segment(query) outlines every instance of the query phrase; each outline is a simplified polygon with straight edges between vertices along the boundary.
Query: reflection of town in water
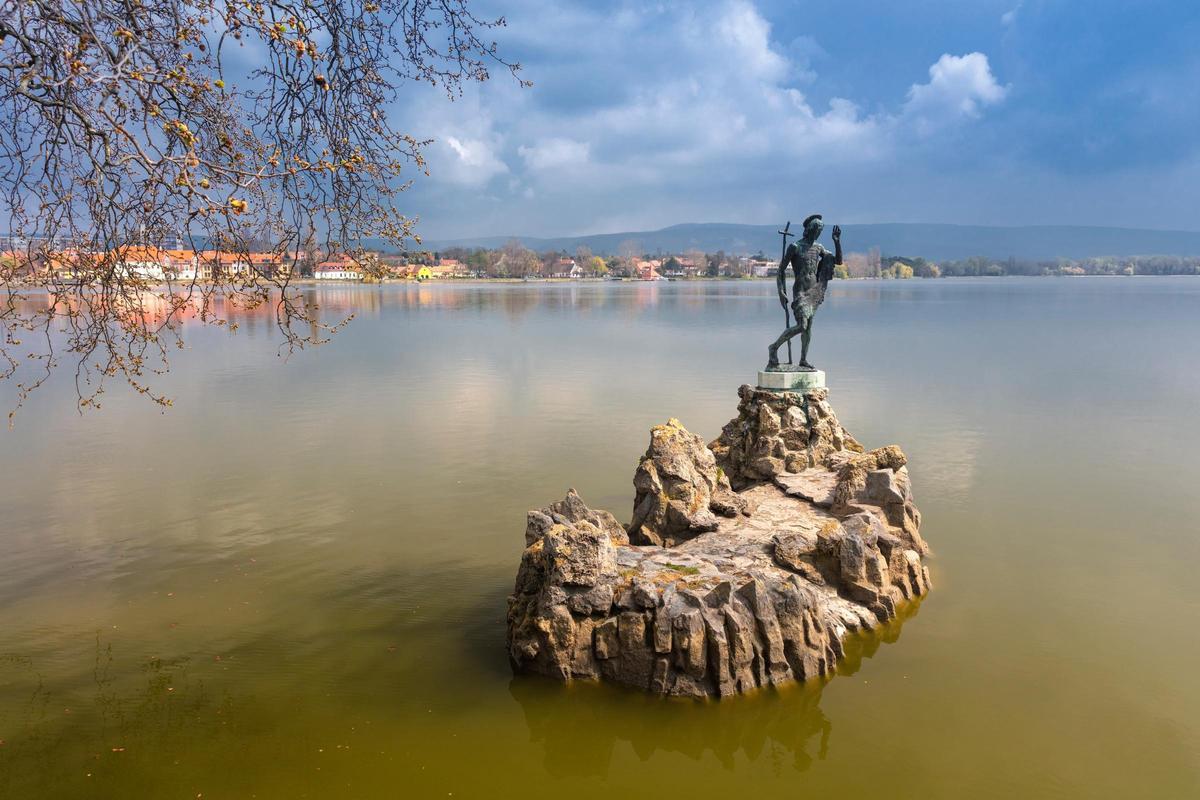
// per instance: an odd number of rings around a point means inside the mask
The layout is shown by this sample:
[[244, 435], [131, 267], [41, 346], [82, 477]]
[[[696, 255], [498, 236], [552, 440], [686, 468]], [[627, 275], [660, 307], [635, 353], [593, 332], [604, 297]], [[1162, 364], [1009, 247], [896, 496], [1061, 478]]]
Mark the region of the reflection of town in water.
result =
[[[773, 281], [695, 281], [668, 283], [631, 281], [619, 282], [558, 283], [412, 282], [372, 285], [339, 284], [319, 286], [304, 285], [287, 289], [297, 307], [317, 310], [317, 318], [326, 325], [335, 325], [351, 317], [376, 318], [388, 310], [416, 311], [499, 312], [516, 319], [533, 310], [577, 314], [592, 311], [617, 312], [628, 315], [654, 309], [702, 310], [706, 308], [727, 313], [730, 297], [772, 301]], [[281, 319], [280, 292], [273, 290], [260, 302], [248, 303], [245, 297], [228, 297], [221, 293], [179, 290], [173, 292], [145, 290], [125, 302], [125, 309], [133, 309], [147, 325], [162, 324], [174, 308], [176, 320], [187, 326], [202, 323], [201, 314], [236, 325], [236, 329], [251, 334], [269, 334]], [[851, 300], [856, 304], [878, 304], [884, 292], [896, 292], [896, 287], [885, 284], [871, 287], [857, 286]], [[33, 292], [16, 302], [19, 311], [26, 314], [48, 308], [45, 300]], [[86, 313], [90, 310], [71, 299], [71, 306], [60, 306], [60, 312]]]

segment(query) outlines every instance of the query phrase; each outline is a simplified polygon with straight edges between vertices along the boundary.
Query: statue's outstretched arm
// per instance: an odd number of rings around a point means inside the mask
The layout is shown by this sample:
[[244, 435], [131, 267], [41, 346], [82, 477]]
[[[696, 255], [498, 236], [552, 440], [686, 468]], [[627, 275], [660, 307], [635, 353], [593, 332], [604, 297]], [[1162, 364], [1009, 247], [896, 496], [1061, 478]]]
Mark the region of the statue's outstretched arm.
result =
[[832, 232], [832, 237], [835, 247], [835, 264], [840, 265], [844, 263], [843, 258], [843, 254], [841, 240], [841, 226], [835, 225]]

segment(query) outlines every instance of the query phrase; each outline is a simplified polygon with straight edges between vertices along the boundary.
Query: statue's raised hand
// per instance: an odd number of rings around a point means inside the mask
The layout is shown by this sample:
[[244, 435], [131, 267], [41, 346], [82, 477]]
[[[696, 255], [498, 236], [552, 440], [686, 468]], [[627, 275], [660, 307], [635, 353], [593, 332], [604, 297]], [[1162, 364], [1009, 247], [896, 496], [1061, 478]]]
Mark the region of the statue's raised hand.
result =
[[840, 241], [841, 235], [841, 230], [840, 226], [836, 225], [832, 228], [832, 238], [834, 242]]

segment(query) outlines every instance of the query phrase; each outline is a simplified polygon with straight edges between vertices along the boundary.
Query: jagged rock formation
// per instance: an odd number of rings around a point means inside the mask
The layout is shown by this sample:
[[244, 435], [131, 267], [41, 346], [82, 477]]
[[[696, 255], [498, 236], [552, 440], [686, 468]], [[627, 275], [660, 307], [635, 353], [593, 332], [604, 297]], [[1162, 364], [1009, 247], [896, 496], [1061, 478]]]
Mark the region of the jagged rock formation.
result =
[[526, 541], [527, 548], [555, 525], [571, 525], [581, 522], [586, 522], [607, 534], [613, 543], [619, 545], [629, 543], [629, 538], [624, 528], [612, 513], [601, 510], [593, 510], [587, 507], [573, 488], [563, 500], [536, 511], [530, 511], [527, 516]]
[[633, 515], [629, 530], [630, 541], [634, 543], [673, 546], [703, 533], [718, 530], [717, 513], [728, 518], [750, 513], [749, 505], [744, 498], [734, 493], [726, 476], [717, 466], [714, 456], [700, 437], [687, 431], [678, 420], [672, 418], [665, 424], [651, 429], [651, 442], [634, 475], [635, 496]]
[[744, 384], [739, 390], [738, 416], [725, 425], [720, 436], [710, 446], [719, 464], [737, 488], [759, 481], [770, 481], [783, 474], [796, 473], [823, 464], [831, 454], [845, 451], [862, 454], [863, 448], [840, 424], [827, 400], [827, 389], [821, 389], [804, 394], [756, 389]]
[[651, 443], [635, 474], [634, 518], [627, 532], [610, 513], [589, 509], [572, 489], [564, 500], [528, 515], [525, 548], [508, 611], [508, 645], [514, 668], [561, 678], [602, 678], [670, 695], [721, 696], [830, 673], [842, 653], [842, 639], [848, 631], [877, 625], [895, 616], [898, 605], [928, 592], [930, 576], [920, 557], [926, 554], [903, 453], [895, 446], [867, 452], [838, 424], [823, 389], [804, 396], [741, 387], [739, 413], [710, 447], [675, 420], [651, 430]]

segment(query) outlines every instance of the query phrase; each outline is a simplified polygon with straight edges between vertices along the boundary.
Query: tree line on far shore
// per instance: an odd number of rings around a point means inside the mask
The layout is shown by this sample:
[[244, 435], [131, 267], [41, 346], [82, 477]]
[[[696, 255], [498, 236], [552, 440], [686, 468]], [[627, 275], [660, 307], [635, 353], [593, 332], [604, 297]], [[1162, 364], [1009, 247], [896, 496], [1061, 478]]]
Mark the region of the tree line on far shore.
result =
[[[760, 252], [752, 256], [691, 250], [676, 254], [643, 254], [635, 241], [622, 243], [616, 255], [595, 254], [584, 245], [572, 252], [552, 251], [538, 253], [513, 240], [498, 249], [454, 247], [442, 251], [438, 256], [459, 261], [475, 276], [486, 277], [564, 276], [569, 264], [578, 267], [576, 274], [588, 277], [639, 277], [639, 266], [652, 263], [656, 272], [673, 277], [702, 278], [732, 277], [736, 278], [774, 276], [777, 260]], [[955, 277], [1043, 276], [1200, 275], [1200, 256], [1156, 255], [1039, 260], [974, 256], [958, 260], [933, 261], [925, 258], [882, 254], [877, 247], [866, 252], [849, 252], [834, 273], [837, 279], [870, 278], [897, 279]], [[420, 255], [409, 260], [420, 261]]]
[[645, 253], [636, 241], [621, 242], [616, 254], [597, 254], [585, 245], [578, 246], [574, 251], [558, 250], [536, 252], [514, 238], [499, 248], [467, 247], [449, 247], [438, 252], [408, 253], [403, 259], [410, 264], [456, 262], [463, 265], [465, 273], [473, 276], [499, 278], [553, 277], [634, 278], [650, 274], [673, 277], [702, 278], [763, 276], [768, 268], [773, 268], [778, 262], [760, 253], [750, 256], [722, 252], [706, 253], [695, 249], [673, 254], [661, 253]]
[[[936, 266], [941, 276], [956, 277], [1015, 276], [1090, 275], [1112, 276], [1125, 275], [1200, 275], [1200, 256], [1145, 255], [1147, 256], [1101, 257], [1084, 259], [1026, 260], [1011, 258], [1004, 260], [990, 259], [978, 256], [956, 261], [943, 261]], [[900, 259], [919, 272], [923, 259]]]
[[900, 279], [910, 278], [1027, 276], [1072, 276], [1095, 275], [1103, 276], [1138, 275], [1200, 275], [1200, 256], [1173, 256], [1159, 255], [1042, 260], [1008, 258], [1000, 260], [981, 256], [935, 262], [922, 257], [881, 256], [877, 248], [865, 253], [848, 253], [844, 265], [838, 268], [836, 277]]

